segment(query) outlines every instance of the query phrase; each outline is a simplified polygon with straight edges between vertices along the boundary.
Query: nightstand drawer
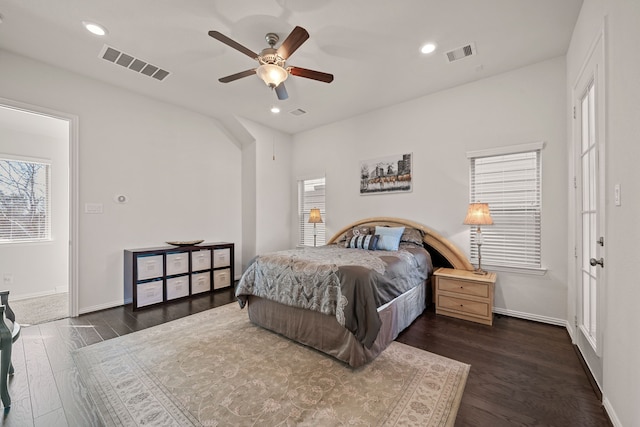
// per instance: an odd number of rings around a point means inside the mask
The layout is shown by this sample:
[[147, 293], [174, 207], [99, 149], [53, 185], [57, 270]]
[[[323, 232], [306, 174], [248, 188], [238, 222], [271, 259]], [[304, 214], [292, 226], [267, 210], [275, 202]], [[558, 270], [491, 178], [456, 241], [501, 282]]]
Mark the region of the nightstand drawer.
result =
[[438, 281], [438, 291], [453, 292], [461, 294], [487, 298], [490, 294], [490, 288], [488, 283], [471, 282], [464, 280], [459, 280], [452, 278], [444, 277], [440, 277]]
[[461, 313], [485, 318], [491, 315], [491, 311], [490, 304], [485, 302], [481, 302], [448, 296], [446, 295], [438, 295], [437, 307], [444, 310], [452, 310]]

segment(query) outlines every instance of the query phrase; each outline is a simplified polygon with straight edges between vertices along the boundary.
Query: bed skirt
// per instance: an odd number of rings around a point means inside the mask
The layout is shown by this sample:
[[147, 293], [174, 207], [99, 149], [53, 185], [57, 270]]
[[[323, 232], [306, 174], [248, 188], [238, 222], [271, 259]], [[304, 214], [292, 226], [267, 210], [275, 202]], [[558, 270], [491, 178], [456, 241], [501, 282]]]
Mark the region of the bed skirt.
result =
[[371, 348], [367, 348], [357, 340], [353, 334], [339, 324], [334, 317], [317, 312], [289, 306], [254, 296], [249, 296], [248, 305], [249, 318], [254, 324], [278, 333], [286, 337], [326, 353], [356, 368], [374, 359], [397, 337], [399, 333], [411, 324], [426, 308], [427, 286], [421, 285], [399, 296], [390, 302], [380, 307], [378, 311], [382, 324], [380, 331]]

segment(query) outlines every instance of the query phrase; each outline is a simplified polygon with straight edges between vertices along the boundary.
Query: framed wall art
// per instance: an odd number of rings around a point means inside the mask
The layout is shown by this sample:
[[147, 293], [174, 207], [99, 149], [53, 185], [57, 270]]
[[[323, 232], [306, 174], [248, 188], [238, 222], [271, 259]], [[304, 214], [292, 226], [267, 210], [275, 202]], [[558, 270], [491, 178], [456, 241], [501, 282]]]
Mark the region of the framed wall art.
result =
[[361, 161], [360, 164], [360, 195], [401, 192], [412, 192], [412, 153], [408, 154], [393, 155], [385, 157]]

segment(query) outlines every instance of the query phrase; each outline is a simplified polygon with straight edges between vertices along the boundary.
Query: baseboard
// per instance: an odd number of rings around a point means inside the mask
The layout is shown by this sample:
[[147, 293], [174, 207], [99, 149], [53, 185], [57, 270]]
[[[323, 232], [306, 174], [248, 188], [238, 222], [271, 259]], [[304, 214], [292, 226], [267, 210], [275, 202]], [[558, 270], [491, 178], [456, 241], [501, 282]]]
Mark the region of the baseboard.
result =
[[78, 314], [85, 314], [97, 311], [108, 309], [110, 308], [122, 306], [123, 304], [122, 300], [112, 302], [83, 308], [79, 310]]
[[587, 362], [581, 353], [577, 345], [573, 344], [574, 350], [584, 371], [587, 376], [591, 386], [599, 401], [603, 402], [603, 394], [601, 389], [592, 373], [592, 371]]
[[609, 400], [605, 397], [604, 397], [602, 403], [603, 401], [603, 406], [606, 412], [609, 419], [614, 427], [623, 427], [622, 423], [617, 416]]
[[561, 319], [544, 316], [537, 315], [529, 313], [512, 310], [494, 307], [493, 312], [497, 314], [529, 320], [544, 323], [550, 324], [558, 326], [568, 327], [568, 323], [565, 319]]

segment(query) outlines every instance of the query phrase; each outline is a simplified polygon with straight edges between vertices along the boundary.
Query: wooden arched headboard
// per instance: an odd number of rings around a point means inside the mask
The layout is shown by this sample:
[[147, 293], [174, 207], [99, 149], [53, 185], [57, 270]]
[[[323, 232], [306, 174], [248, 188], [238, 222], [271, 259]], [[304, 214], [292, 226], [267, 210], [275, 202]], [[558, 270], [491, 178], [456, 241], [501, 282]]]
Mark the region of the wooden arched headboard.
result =
[[328, 244], [334, 243], [346, 232], [350, 229], [357, 226], [376, 226], [376, 225], [393, 227], [402, 226], [415, 228], [423, 231], [424, 235], [423, 240], [426, 245], [439, 253], [453, 268], [470, 271], [474, 270], [474, 268], [464, 253], [455, 245], [447, 239], [431, 229], [423, 225], [413, 221], [404, 219], [387, 217], [374, 217], [360, 220], [346, 226], [339, 231], [329, 240]]

